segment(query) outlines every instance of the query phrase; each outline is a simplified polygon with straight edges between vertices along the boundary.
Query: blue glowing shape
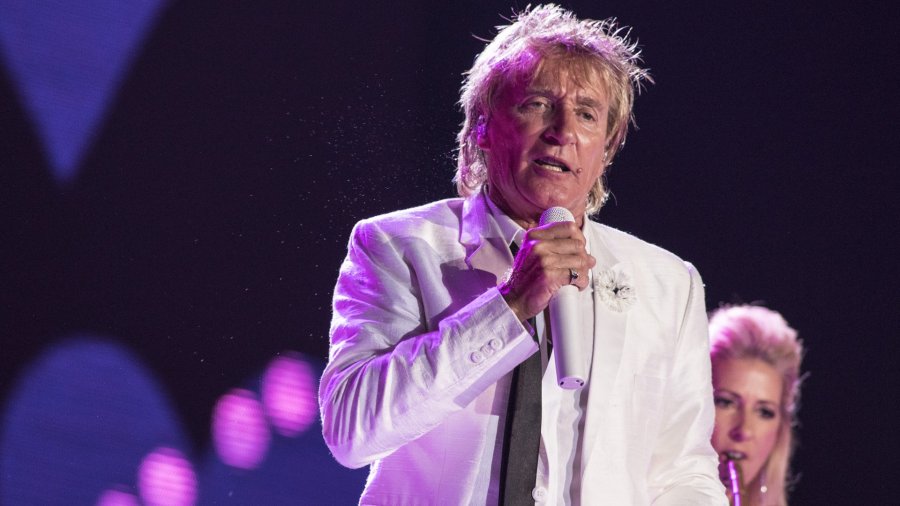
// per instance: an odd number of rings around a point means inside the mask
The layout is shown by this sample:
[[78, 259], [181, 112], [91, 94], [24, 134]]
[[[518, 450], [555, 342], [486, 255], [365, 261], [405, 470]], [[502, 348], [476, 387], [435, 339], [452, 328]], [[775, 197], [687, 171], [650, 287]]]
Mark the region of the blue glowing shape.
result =
[[118, 485], [133, 488], [141, 461], [159, 446], [187, 449], [187, 439], [169, 402], [149, 371], [134, 356], [119, 345], [93, 337], [80, 337], [56, 344], [31, 365], [18, 380], [3, 414], [0, 432], [0, 505], [33, 504], [48, 505], [95, 504], [109, 488]]
[[84, 154], [101, 125], [101, 121], [123, 78], [165, 0], [0, 0], [0, 54], [5, 60], [22, 102], [43, 142], [53, 172], [58, 182], [67, 182], [74, 177]]

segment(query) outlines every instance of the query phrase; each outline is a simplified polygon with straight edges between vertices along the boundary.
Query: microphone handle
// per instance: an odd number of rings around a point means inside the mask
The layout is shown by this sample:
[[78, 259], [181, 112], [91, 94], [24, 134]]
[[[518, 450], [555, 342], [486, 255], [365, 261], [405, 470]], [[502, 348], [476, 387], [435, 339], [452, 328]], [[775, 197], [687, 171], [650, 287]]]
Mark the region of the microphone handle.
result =
[[735, 460], [729, 458], [727, 461], [727, 467], [730, 487], [732, 494], [732, 500], [731, 502], [732, 506], [741, 506], [742, 502], [741, 497], [743, 488], [741, 476], [740, 468]]
[[553, 353], [555, 360], [558, 384], [564, 389], [580, 389], [584, 387], [588, 371], [584, 370], [587, 363], [584, 358], [589, 351], [585, 349], [585, 340], [580, 338], [578, 303], [579, 290], [574, 286], [569, 285], [560, 288], [550, 302], [550, 333], [553, 337]]
[[[581, 330], [578, 324], [580, 320], [578, 312], [578, 289], [574, 286], [568, 285], [560, 288], [551, 300], [549, 305], [550, 321], [550, 333], [553, 337], [555, 362], [558, 384], [562, 389], [579, 389], [584, 387], [587, 376], [585, 356], [590, 352], [586, 347], [585, 339], [581, 339]], [[556, 206], [547, 209], [541, 214], [540, 225], [560, 222], [575, 221], [574, 217], [570, 211], [563, 207]]]

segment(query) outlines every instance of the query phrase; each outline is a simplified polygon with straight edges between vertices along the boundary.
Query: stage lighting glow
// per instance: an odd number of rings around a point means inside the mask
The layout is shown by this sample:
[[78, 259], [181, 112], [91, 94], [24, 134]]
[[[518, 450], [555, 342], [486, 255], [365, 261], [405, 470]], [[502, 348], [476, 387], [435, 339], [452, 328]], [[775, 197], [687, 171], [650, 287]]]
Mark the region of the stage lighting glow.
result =
[[96, 506], [140, 506], [140, 503], [135, 495], [120, 490], [110, 489], [104, 492], [97, 501]]
[[288, 352], [272, 360], [264, 375], [261, 386], [263, 403], [271, 424], [280, 435], [294, 437], [305, 431], [315, 420], [317, 415], [316, 386], [315, 374], [309, 364], [296, 353]]
[[177, 449], [161, 447], [149, 454], [141, 463], [138, 474], [138, 483], [141, 499], [144, 505], [151, 506], [190, 506], [196, 503], [198, 485], [196, 475], [190, 462]]
[[265, 457], [271, 438], [261, 404], [253, 392], [243, 389], [234, 389], [221, 397], [214, 408], [212, 424], [213, 442], [220, 459], [229, 466], [244, 469], [252, 469], [257, 467]]

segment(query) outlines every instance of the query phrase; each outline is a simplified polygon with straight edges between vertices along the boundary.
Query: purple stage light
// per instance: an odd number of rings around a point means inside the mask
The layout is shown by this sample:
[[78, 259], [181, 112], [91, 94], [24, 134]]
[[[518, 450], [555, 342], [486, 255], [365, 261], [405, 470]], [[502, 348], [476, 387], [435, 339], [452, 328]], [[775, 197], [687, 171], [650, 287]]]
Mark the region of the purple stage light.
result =
[[97, 501], [96, 506], [140, 506], [140, 503], [135, 495], [120, 490], [110, 489], [104, 492]]
[[138, 484], [142, 503], [148, 506], [190, 506], [196, 503], [198, 485], [196, 475], [190, 463], [178, 450], [162, 447], [155, 450], [146, 457], [141, 463], [138, 475]]
[[254, 469], [262, 462], [268, 449], [271, 437], [266, 422], [262, 406], [253, 392], [243, 389], [234, 389], [230, 392], [222, 396], [217, 403], [213, 412], [212, 429], [213, 442], [220, 459], [229, 466], [244, 469]]
[[271, 361], [263, 377], [261, 390], [263, 403], [271, 424], [281, 436], [295, 437], [306, 430], [314, 421], [317, 415], [316, 388], [315, 376], [309, 364], [300, 358], [299, 353], [287, 352]]

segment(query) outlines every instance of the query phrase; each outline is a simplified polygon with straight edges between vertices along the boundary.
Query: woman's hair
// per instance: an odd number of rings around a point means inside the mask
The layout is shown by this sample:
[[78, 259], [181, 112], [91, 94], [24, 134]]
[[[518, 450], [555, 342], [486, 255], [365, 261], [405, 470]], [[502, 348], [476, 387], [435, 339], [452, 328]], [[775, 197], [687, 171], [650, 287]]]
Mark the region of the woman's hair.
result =
[[[605, 162], [608, 166], [624, 142], [632, 112], [634, 95], [643, 80], [652, 81], [646, 71], [639, 67], [640, 53], [636, 44], [628, 41], [628, 29], [618, 27], [614, 18], [601, 21], [577, 19], [573, 13], [551, 4], [527, 9], [514, 17], [510, 25], [498, 27], [498, 34], [477, 57], [471, 69], [465, 73], [459, 103], [465, 115], [458, 137], [458, 167], [454, 178], [459, 195], [466, 197], [478, 192], [486, 181], [488, 176], [484, 155], [477, 142], [479, 134], [490, 118], [497, 93], [506, 83], [534, 76], [544, 58], [560, 58], [571, 59], [576, 71], [586, 63], [602, 80], [609, 95], [607, 156]], [[600, 209], [607, 195], [601, 178], [597, 179], [588, 196], [587, 213], [591, 214]]]
[[[777, 440], [771, 454], [754, 482], [747, 485], [750, 505], [760, 504], [771, 505], [786, 505], [787, 489], [790, 483], [789, 461], [794, 449], [793, 432], [797, 422], [796, 414], [799, 407], [801, 377], [800, 369], [803, 352], [802, 341], [797, 339], [797, 333], [779, 313], [760, 306], [740, 305], [718, 309], [710, 316], [710, 336], [712, 368], [716, 368], [719, 362], [726, 359], [759, 359], [771, 365], [778, 373], [782, 380], [781, 407], [781, 420]], [[766, 485], [767, 490], [762, 496], [759, 488]]]

